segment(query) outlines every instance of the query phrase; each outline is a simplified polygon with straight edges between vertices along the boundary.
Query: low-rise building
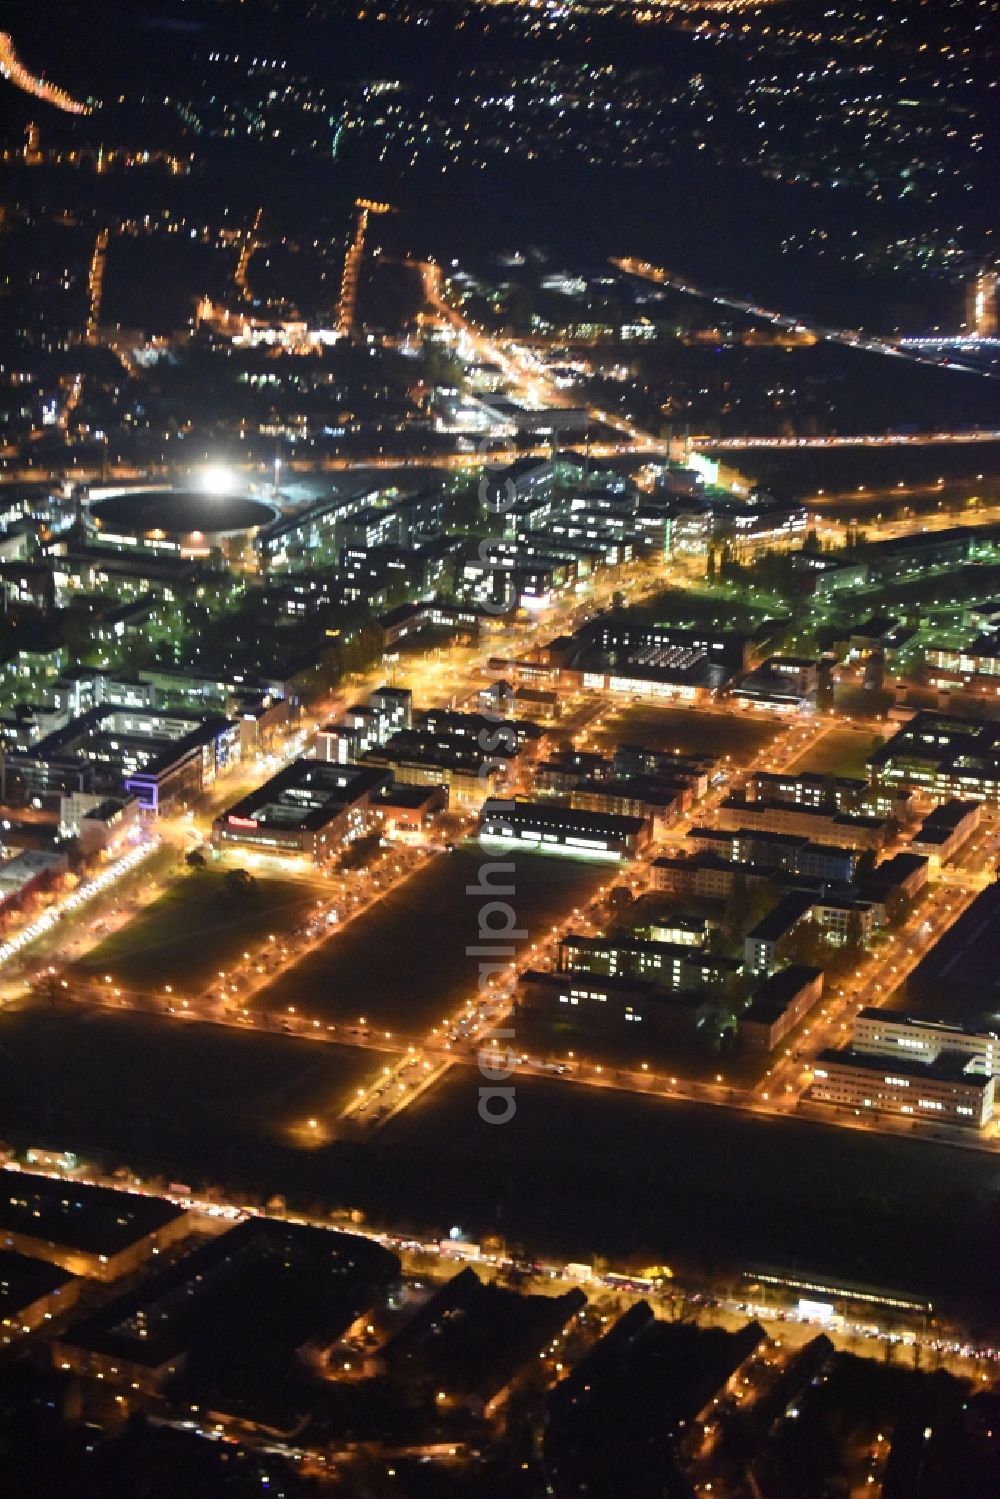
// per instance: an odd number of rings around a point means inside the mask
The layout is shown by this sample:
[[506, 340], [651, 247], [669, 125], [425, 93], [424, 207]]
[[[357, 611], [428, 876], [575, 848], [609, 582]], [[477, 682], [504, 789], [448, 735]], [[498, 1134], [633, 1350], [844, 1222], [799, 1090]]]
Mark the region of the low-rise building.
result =
[[[211, 1383], [197, 1394], [208, 1398], [221, 1423], [243, 1429], [281, 1430], [285, 1425], [280, 1387], [304, 1365], [323, 1368], [334, 1344], [359, 1330], [358, 1319], [378, 1307], [398, 1281], [399, 1263], [395, 1255], [370, 1240], [301, 1224], [255, 1217], [227, 1229], [61, 1332], [51, 1346], [55, 1368], [104, 1382], [109, 1387], [158, 1398], [183, 1373], [196, 1382], [211, 1360]], [[251, 1363], [264, 1370], [257, 1396], [250, 1395], [240, 1367]], [[303, 1425], [302, 1411], [292, 1412], [292, 1424]], [[225, 1342], [220, 1346], [220, 1327], [226, 1330]]]
[[735, 882], [742, 879], [749, 886], [763, 886], [771, 882], [771, 871], [761, 869], [753, 865], [730, 862], [713, 853], [701, 852], [685, 858], [659, 857], [652, 861], [650, 867], [652, 888], [656, 891], [705, 899], [724, 900], [728, 898]]
[[754, 770], [747, 776], [744, 791], [748, 802], [761, 802], [765, 804], [789, 804], [817, 810], [834, 810], [840, 812], [856, 812], [905, 820], [908, 814], [909, 793], [902, 789], [894, 794], [890, 788], [873, 786], [865, 779], [827, 775], [819, 772], [773, 772]]
[[1000, 722], [925, 710], [917, 713], [869, 758], [869, 763], [876, 778], [884, 784], [907, 787], [937, 799], [956, 798], [1000, 805]]
[[423, 728], [397, 731], [383, 746], [368, 750], [362, 759], [366, 766], [381, 767], [388, 771], [397, 785], [440, 787], [446, 792], [449, 808], [461, 811], [479, 811], [493, 793], [518, 782], [520, 750], [516, 744], [491, 749], [482, 747], [477, 738], [466, 735], [431, 733]]
[[856, 1015], [853, 1025], [852, 1045], [855, 1051], [889, 1058], [910, 1057], [926, 1063], [932, 1062], [944, 1052], [965, 1056], [969, 1060], [970, 1070], [992, 1076], [1000, 1072], [1000, 1034], [956, 1023], [867, 1006]]
[[885, 1113], [908, 1118], [918, 1125], [948, 1125], [980, 1131], [992, 1117], [994, 1105], [994, 1077], [973, 1069], [973, 1061], [967, 1055], [945, 1050], [929, 1062], [901, 1055], [889, 1060], [882, 1056], [849, 1048], [823, 1051], [815, 1059], [810, 1097], [817, 1101], [862, 1112]]
[[569, 933], [560, 940], [558, 966], [562, 972], [599, 974], [651, 980], [661, 987], [672, 991], [729, 985], [737, 976], [739, 965], [725, 958], [711, 955], [702, 948], [683, 943], [662, 942], [632, 935], [591, 936], [587, 934]]
[[138, 840], [142, 829], [142, 807], [138, 797], [89, 798], [93, 804], [79, 814], [76, 830], [80, 852], [86, 857], [116, 853]]
[[585, 971], [561, 971], [527, 970], [520, 979], [520, 1000], [525, 1010], [536, 1013], [546, 1020], [568, 1024], [577, 1029], [608, 1033], [630, 1032], [640, 1041], [696, 1031], [707, 1019], [708, 1007], [704, 994], [696, 991], [667, 992], [652, 980], [608, 975]]
[[501, 1407], [518, 1375], [531, 1365], [573, 1326], [586, 1304], [586, 1295], [577, 1288], [557, 1297], [519, 1295], [494, 1284], [484, 1284], [469, 1267], [437, 1289], [393, 1337], [366, 1362], [366, 1373], [382, 1375], [394, 1387], [431, 1388], [439, 1406], [463, 1407], [476, 1416], [491, 1416]]
[[954, 798], [950, 798], [933, 810], [913, 835], [910, 846], [912, 853], [927, 857], [932, 871], [936, 871], [956, 854], [972, 835], [978, 826], [981, 818], [981, 804], [977, 801], [964, 801]]
[[435, 816], [447, 807], [447, 792], [440, 786], [392, 785], [382, 789], [373, 797], [371, 807], [377, 824], [387, 837], [397, 839], [418, 839], [426, 835], [433, 823]]
[[814, 659], [776, 655], [768, 658], [758, 667], [747, 674], [738, 685], [732, 688], [731, 694], [735, 701], [783, 713], [807, 711], [815, 705], [819, 676], [819, 663]]
[[855, 850], [833, 844], [812, 843], [804, 834], [773, 832], [742, 827], [729, 830], [723, 829], [695, 827], [690, 830], [687, 840], [698, 854], [712, 854], [730, 863], [743, 864], [767, 871], [777, 871], [834, 882], [849, 882], [853, 877], [857, 861]]
[[772, 911], [754, 926], [744, 939], [744, 967], [748, 973], [761, 976], [773, 973], [780, 965], [779, 948], [803, 922], [811, 919], [814, 895], [805, 891], [791, 891], [784, 895]]
[[289, 765], [214, 820], [211, 840], [216, 849], [304, 858], [318, 865], [329, 861], [373, 825], [372, 801], [389, 782], [387, 773], [364, 766], [342, 766], [301, 759]]
[[622, 861], [632, 858], [644, 847], [649, 835], [648, 823], [643, 819], [600, 812], [575, 810], [564, 803], [516, 798], [510, 801], [489, 799], [483, 804], [478, 835], [484, 840], [539, 852], [556, 853], [578, 858]]
[[158, 1198], [24, 1173], [4, 1176], [4, 1189], [0, 1196], [0, 1249], [12, 1250], [59, 1266], [72, 1274], [109, 1282], [138, 1269], [155, 1250], [162, 1250], [191, 1232], [188, 1213], [174, 1203]]
[[45, 1260], [29, 1257], [7, 1250], [0, 1250], [0, 1343], [7, 1345], [69, 1309], [78, 1298], [83, 1282], [62, 1268]]
[[753, 991], [749, 1005], [740, 1017], [738, 1029], [741, 1042], [751, 1051], [771, 1052], [816, 1003], [822, 995], [824, 977], [821, 969], [800, 965], [793, 965], [771, 975]]
[[733, 793], [720, 804], [719, 825], [726, 830], [743, 829], [793, 834], [823, 843], [856, 850], [881, 849], [889, 839], [890, 825], [886, 818], [840, 812], [822, 807], [817, 808], [783, 802], [750, 801], [744, 795]]

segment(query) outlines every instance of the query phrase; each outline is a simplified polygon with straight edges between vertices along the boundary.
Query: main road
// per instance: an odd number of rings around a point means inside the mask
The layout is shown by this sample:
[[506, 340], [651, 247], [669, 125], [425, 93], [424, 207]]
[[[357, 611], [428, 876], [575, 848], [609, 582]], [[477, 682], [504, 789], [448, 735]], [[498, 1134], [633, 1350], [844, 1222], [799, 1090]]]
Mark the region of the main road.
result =
[[887, 338], [866, 334], [860, 329], [836, 328], [810, 323], [796, 316], [778, 312], [748, 300], [735, 298], [717, 291], [700, 287], [668, 270], [639, 259], [612, 257], [611, 263], [625, 274], [668, 287], [682, 294], [710, 301], [753, 318], [796, 332], [807, 332], [820, 340], [885, 356], [904, 359], [914, 363], [976, 375], [982, 378], [997, 378], [997, 371], [980, 366], [963, 363], [944, 354], [929, 354]]

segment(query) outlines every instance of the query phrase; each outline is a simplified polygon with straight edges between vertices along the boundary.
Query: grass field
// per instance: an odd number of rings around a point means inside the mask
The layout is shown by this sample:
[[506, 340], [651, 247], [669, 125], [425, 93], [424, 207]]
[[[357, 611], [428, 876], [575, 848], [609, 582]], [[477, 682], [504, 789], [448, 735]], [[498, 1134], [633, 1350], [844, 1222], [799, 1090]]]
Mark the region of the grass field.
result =
[[131, 921], [77, 961], [76, 970], [85, 977], [108, 974], [126, 988], [159, 988], [168, 983], [196, 991], [247, 949], [271, 933], [282, 935], [303, 921], [325, 889], [318, 881], [260, 877], [250, 893], [228, 895], [222, 870], [208, 869], [185, 872], [153, 903], [137, 913]]
[[[262, 1007], [277, 1011], [291, 1004], [307, 1015], [327, 1020], [354, 1022], [362, 1016], [374, 1026], [419, 1036], [446, 1018], [476, 988], [479, 958], [466, 952], [481, 940], [478, 927], [482, 898], [468, 895], [466, 886], [475, 885], [484, 856], [470, 846], [438, 858], [275, 981], [258, 999]], [[518, 855], [513, 877], [514, 893], [508, 898], [520, 926], [534, 933], [586, 899], [591, 891], [614, 876], [612, 868], [532, 855]]]
[[873, 751], [875, 739], [872, 733], [833, 728], [795, 763], [794, 770], [799, 773], [810, 772], [869, 780], [867, 758]]
[[749, 760], [776, 737], [777, 725], [759, 718], [730, 711], [723, 713], [673, 707], [656, 707], [643, 704], [625, 707], [607, 716], [595, 737], [599, 746], [608, 750], [617, 743], [641, 744], [652, 749], [705, 754], [721, 757], [728, 755], [737, 763]]
[[389, 1054], [174, 1019], [83, 1009], [63, 1011], [27, 1010], [0, 1015], [0, 1089], [4, 1129], [29, 1129], [48, 1139], [71, 1139], [102, 1148], [113, 1142], [121, 1152], [187, 1161], [203, 1158], [207, 1175], [224, 1159], [246, 1157], [258, 1146], [296, 1145], [301, 1128], [311, 1116], [331, 1130], [348, 1093], [392, 1059]]
[[265, 1197], [275, 1190], [309, 1211], [358, 1206], [372, 1222], [439, 1237], [458, 1223], [474, 1237], [496, 1232], [536, 1253], [559, 1248], [576, 1260], [602, 1253], [673, 1265], [679, 1274], [739, 1274], [754, 1265], [773, 1264], [949, 1298], [942, 1309], [978, 1313], [987, 1328], [996, 1317], [995, 1268], [1000, 1246], [997, 1156], [940, 1144], [622, 1094], [559, 1081], [515, 1076], [517, 1113], [502, 1128], [480, 1121], [480, 1073], [472, 1066], [454, 1068], [445, 1081], [370, 1141], [339, 1140], [322, 1149], [306, 1149], [303, 1126], [310, 1116], [327, 1126], [351, 1088], [368, 1079], [387, 1056], [296, 1039], [141, 1016], [39, 1009], [0, 1012], [0, 1138], [19, 1146], [44, 1145], [198, 1186], [206, 1181]]
[[[996, 1158], [990, 1154], [795, 1120], [777, 1119], [515, 1075], [517, 1114], [501, 1128], [481, 1122], [476, 1108], [480, 1078], [472, 1066], [458, 1069], [386, 1128], [386, 1143], [425, 1158], [448, 1141], [450, 1179], [467, 1183], [465, 1201], [456, 1193], [456, 1222], [497, 1221], [528, 1242], [588, 1245], [588, 1252], [620, 1253], [623, 1246], [685, 1269], [784, 1265], [923, 1292], [955, 1291], [954, 1264], [963, 1265], [963, 1284], [986, 1302], [995, 1279], [991, 1259], [1000, 1243]], [[968, 1237], [972, 1221], [982, 1238]]]

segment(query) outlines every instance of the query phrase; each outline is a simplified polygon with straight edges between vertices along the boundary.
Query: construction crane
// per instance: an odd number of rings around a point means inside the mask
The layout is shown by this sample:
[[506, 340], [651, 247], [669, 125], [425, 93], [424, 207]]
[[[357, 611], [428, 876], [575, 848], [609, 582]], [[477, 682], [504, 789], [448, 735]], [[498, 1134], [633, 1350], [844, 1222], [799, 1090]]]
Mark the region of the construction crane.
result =
[[391, 204], [359, 197], [355, 202], [356, 220], [354, 237], [346, 252], [337, 315], [337, 328], [341, 335], [349, 338], [354, 330], [355, 313], [359, 279], [369, 215], [374, 214], [380, 215], [394, 211]]
[[259, 206], [252, 224], [243, 239], [234, 276], [235, 282], [244, 301], [252, 301], [252, 293], [249, 287], [247, 278], [250, 262], [258, 246], [257, 236], [262, 220], [263, 208]]

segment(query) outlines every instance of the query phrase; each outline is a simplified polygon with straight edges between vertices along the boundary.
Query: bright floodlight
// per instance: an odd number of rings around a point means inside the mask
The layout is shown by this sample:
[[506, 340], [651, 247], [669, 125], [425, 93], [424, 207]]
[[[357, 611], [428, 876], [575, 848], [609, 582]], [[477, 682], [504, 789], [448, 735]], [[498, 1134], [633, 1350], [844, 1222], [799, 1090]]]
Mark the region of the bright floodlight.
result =
[[201, 471], [200, 478], [200, 487], [207, 493], [219, 496], [233, 493], [238, 487], [238, 479], [232, 470], [222, 465], [213, 465]]

